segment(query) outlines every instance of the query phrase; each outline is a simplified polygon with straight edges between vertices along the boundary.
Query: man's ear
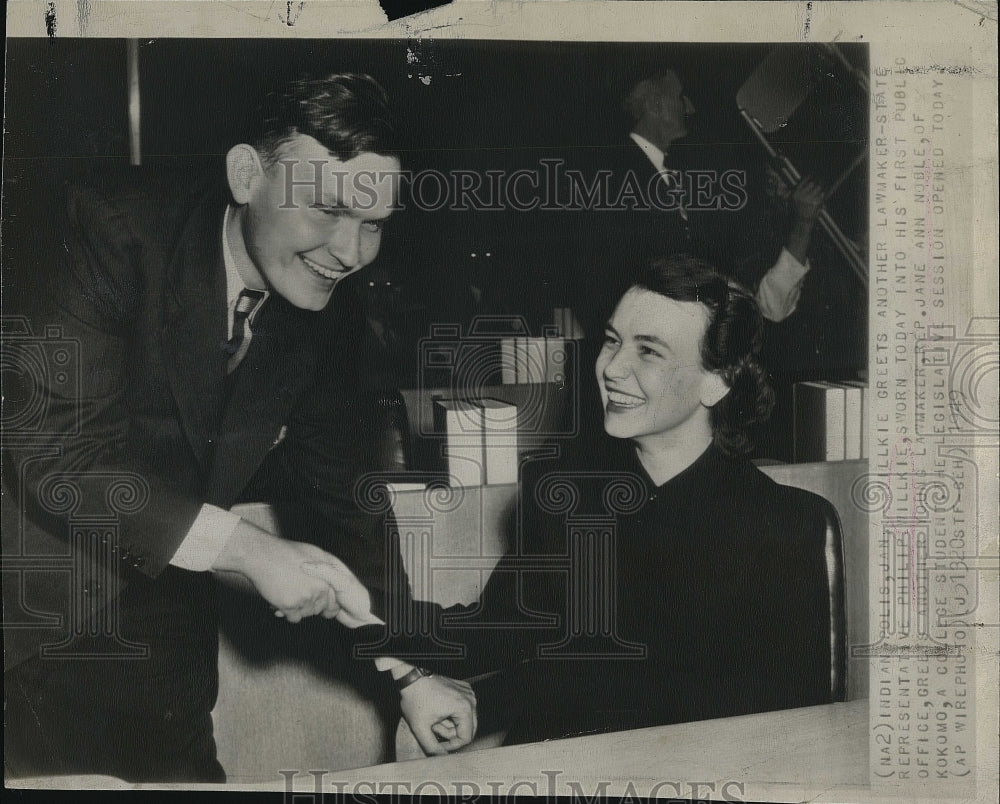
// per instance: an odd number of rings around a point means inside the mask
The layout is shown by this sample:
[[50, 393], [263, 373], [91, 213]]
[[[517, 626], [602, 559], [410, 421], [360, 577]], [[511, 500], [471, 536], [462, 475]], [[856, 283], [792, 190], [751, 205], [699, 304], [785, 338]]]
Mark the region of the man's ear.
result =
[[260, 179], [263, 175], [264, 168], [257, 150], [250, 145], [242, 143], [232, 147], [227, 154], [226, 160], [227, 176], [228, 183], [235, 202], [240, 205], [248, 203], [254, 196]]
[[700, 400], [705, 407], [710, 408], [723, 399], [731, 389], [721, 375], [715, 372], [706, 372], [702, 380]]
[[659, 94], [653, 89], [648, 89], [644, 97], [642, 104], [643, 113], [645, 117], [654, 119], [659, 116], [660, 104]]
[[663, 117], [665, 115], [666, 105], [666, 100], [664, 94], [658, 90], [657, 92], [651, 93], [650, 104], [650, 111], [653, 116], [658, 119]]

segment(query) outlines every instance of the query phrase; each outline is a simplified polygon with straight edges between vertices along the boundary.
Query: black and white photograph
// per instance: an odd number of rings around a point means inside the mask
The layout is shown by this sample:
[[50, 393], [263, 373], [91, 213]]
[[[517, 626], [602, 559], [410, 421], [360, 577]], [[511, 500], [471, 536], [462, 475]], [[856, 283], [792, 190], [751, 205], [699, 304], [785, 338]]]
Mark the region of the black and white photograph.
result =
[[973, 241], [945, 236], [942, 221], [971, 195], [941, 178], [966, 151], [950, 145], [958, 125], [932, 90], [963, 73], [907, 65], [864, 37], [706, 36], [576, 36], [404, 35], [233, 35], [192, 18], [192, 35], [75, 35], [52, 3], [43, 34], [7, 38], [3, 174], [3, 501], [4, 777], [7, 788], [247, 790], [284, 794], [646, 796], [695, 801], [878, 799], [882, 794], [977, 798], [992, 777], [976, 762], [975, 675], [975, 623], [989, 628], [985, 532], [964, 522], [989, 500], [998, 339], [988, 310], [948, 324], [950, 261]]

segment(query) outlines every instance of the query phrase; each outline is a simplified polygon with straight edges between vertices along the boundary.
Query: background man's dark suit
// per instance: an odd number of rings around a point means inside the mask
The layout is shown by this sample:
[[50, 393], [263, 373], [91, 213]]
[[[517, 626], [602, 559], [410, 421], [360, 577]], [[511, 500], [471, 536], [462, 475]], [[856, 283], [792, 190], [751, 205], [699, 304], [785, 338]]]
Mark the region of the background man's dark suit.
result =
[[[673, 251], [683, 252], [688, 246], [685, 223], [676, 211], [648, 210], [647, 189], [656, 172], [647, 157], [629, 138], [617, 144], [599, 148], [567, 161], [567, 171], [577, 171], [583, 180], [583, 188], [568, 178], [559, 189], [568, 203], [566, 211], [551, 216], [559, 219], [551, 228], [552, 259], [567, 264], [566, 300], [573, 309], [588, 338], [598, 338], [614, 304], [631, 283], [633, 272], [644, 260]], [[583, 203], [588, 188], [598, 188], [594, 203]], [[626, 176], [629, 188], [636, 188], [637, 194], [625, 191]]]
[[[35, 703], [57, 697], [67, 683], [91, 685], [74, 693], [91, 704], [92, 723], [75, 726], [99, 730], [79, 743], [80, 765], [124, 777], [221, 779], [218, 763], [203, 764], [212, 725], [204, 723], [215, 699], [217, 627], [212, 573], [190, 572], [168, 564], [205, 502], [227, 509], [239, 499], [278, 440], [295, 403], [314, 379], [318, 343], [326, 350], [323, 367], [335, 372], [338, 354], [350, 354], [350, 342], [337, 349], [333, 327], [342, 322], [344, 334], [363, 332], [334, 315], [302, 312], [273, 293], [256, 317], [250, 349], [236, 371], [227, 377], [224, 344], [227, 337], [226, 282], [221, 245], [222, 217], [229, 195], [223, 182], [176, 180], [138, 173], [102, 187], [70, 188], [65, 219], [38, 241], [51, 244], [43, 304], [30, 318], [35, 333], [54, 323], [79, 347], [79, 395], [61, 397], [52, 387], [32, 389], [47, 396], [49, 430], [69, 434], [79, 416], [80, 433], [60, 438], [58, 456], [5, 468], [5, 484], [22, 501], [28, 517], [23, 533], [4, 527], [4, 556], [25, 552], [40, 555], [66, 554], [70, 518], [111, 514], [117, 526], [117, 551], [105, 557], [115, 576], [73, 591], [66, 570], [27, 575], [20, 602], [4, 578], [5, 612], [20, 611], [22, 602], [35, 611], [61, 614], [63, 628], [6, 631], [5, 669], [18, 663], [17, 684]], [[150, 649], [147, 659], [29, 659], [41, 645], [65, 641], [77, 602], [110, 596], [118, 585], [119, 640]], [[139, 756], [177, 755], [169, 768], [116, 767], [101, 757], [82, 756], [90, 745], [111, 755], [117, 741]], [[54, 473], [68, 473], [69, 482], [83, 487], [81, 510], [60, 510], [43, 484]], [[92, 501], [105, 498], [96, 485], [121, 479], [144, 504], [97, 511]], [[64, 732], [37, 734], [28, 756], [47, 756], [53, 742], [72, 748], [75, 723], [66, 722]], [[141, 712], [146, 727], [141, 734], [115, 733], [113, 713], [123, 706]], [[85, 636], [73, 643], [72, 654], [124, 652], [116, 641]], [[193, 745], [189, 728], [192, 711], [203, 727]]]

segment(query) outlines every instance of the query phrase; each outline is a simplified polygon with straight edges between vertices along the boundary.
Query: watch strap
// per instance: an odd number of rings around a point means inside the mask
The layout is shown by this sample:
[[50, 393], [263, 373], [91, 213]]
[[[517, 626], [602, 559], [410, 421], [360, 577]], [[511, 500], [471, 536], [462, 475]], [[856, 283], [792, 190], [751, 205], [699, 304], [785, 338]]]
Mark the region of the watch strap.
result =
[[422, 678], [432, 676], [432, 672], [420, 667], [415, 667], [405, 675], [395, 681], [398, 690], [402, 690], [411, 685]]

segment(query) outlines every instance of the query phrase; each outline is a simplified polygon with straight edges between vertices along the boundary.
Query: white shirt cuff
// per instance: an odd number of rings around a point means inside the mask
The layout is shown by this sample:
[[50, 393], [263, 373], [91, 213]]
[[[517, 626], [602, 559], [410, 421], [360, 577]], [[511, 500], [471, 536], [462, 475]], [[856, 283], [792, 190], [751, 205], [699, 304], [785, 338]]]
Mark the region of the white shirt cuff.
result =
[[182, 569], [200, 572], [210, 570], [229, 539], [235, 531], [241, 519], [239, 515], [213, 505], [204, 504], [198, 514], [191, 528], [169, 563]]
[[[378, 657], [374, 659], [375, 666], [380, 672], [391, 671], [397, 668], [406, 668], [411, 667], [401, 660], [391, 657]], [[392, 675], [398, 677], [405, 674], [405, 672], [397, 672]]]
[[801, 292], [802, 283], [809, 270], [808, 259], [804, 265], [792, 256], [788, 250], [783, 248], [777, 261], [760, 282], [756, 295], [756, 299], [764, 317], [774, 322], [781, 322], [795, 311]]
[[[388, 671], [392, 673], [393, 678], [400, 678], [412, 669], [412, 666], [399, 659], [391, 657], [377, 657], [373, 660], [377, 670], [384, 672]], [[374, 614], [370, 614], [366, 619], [365, 624], [375, 624], [384, 625], [385, 623]]]

